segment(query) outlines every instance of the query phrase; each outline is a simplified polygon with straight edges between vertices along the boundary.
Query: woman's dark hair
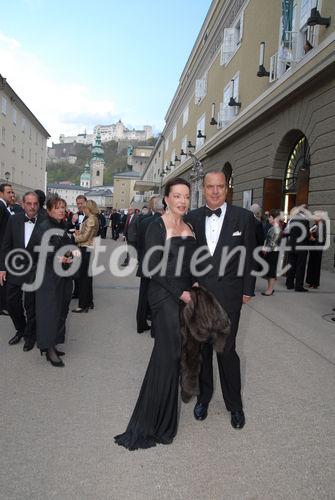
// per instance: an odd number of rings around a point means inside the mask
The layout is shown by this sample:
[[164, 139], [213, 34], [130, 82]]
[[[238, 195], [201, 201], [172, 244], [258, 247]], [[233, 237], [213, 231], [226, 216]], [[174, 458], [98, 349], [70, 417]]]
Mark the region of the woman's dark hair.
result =
[[[183, 185], [187, 186], [190, 191], [191, 189], [191, 187], [189, 182], [184, 179], [180, 177], [177, 177], [173, 179], [167, 182], [167, 183], [165, 186], [164, 193], [164, 197], [168, 197], [171, 191], [171, 188], [176, 185]], [[163, 197], [162, 203], [163, 202], [164, 209], [168, 208]]]
[[66, 208], [66, 201], [62, 198], [61, 198], [56, 194], [49, 196], [46, 203], [47, 210], [49, 211], [53, 208], [58, 208], [58, 206], [63, 202]]
[[278, 209], [271, 209], [269, 212], [269, 218], [271, 215], [274, 219], [276, 218], [280, 215], [281, 211]]

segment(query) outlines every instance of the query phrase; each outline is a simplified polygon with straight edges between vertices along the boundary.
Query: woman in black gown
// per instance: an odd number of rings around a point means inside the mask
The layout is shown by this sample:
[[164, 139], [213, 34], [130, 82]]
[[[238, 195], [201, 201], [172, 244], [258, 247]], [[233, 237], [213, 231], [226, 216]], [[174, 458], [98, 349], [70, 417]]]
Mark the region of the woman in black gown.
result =
[[[190, 187], [188, 182], [180, 178], [176, 178], [166, 184], [164, 201], [166, 205], [165, 213], [150, 224], [146, 233], [146, 252], [159, 244], [160, 248], [153, 251], [150, 258], [144, 257], [143, 268], [151, 278], [148, 295], [152, 318], [152, 325], [155, 335], [155, 342], [149, 363], [135, 408], [125, 433], [115, 437], [115, 442], [131, 450], [154, 447], [157, 443], [167, 444], [171, 443], [176, 434], [177, 428], [178, 395], [181, 343], [179, 317], [180, 300], [186, 303], [190, 301], [190, 291], [193, 281], [190, 270], [190, 261], [195, 248], [195, 240], [191, 228], [181, 219], [189, 207]], [[178, 274], [178, 254], [184, 252], [181, 266]], [[159, 267], [161, 263], [163, 268], [161, 273]]]
[[[54, 366], [63, 368], [64, 364], [60, 357], [64, 353], [57, 350], [57, 344], [62, 344], [65, 340], [65, 325], [72, 293], [72, 278], [58, 275], [55, 268], [54, 260], [56, 252], [66, 245], [73, 245], [73, 241], [66, 231], [66, 226], [64, 221], [66, 206], [66, 201], [56, 195], [52, 195], [47, 202], [47, 217], [39, 226], [39, 233], [37, 237], [41, 242], [45, 232], [49, 230], [57, 230], [60, 234], [53, 234], [50, 238], [49, 245], [53, 247], [53, 251], [48, 251], [42, 283], [36, 292], [36, 310], [37, 344], [42, 353], [45, 352], [47, 360]], [[69, 266], [72, 261], [72, 256], [60, 256], [62, 269]]]

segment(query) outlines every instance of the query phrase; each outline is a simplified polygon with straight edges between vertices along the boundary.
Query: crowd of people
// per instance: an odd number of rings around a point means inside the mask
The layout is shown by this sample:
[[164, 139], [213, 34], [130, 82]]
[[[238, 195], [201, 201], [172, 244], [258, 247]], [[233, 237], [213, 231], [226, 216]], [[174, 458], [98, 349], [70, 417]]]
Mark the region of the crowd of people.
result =
[[[248, 303], [255, 294], [256, 273], [264, 269], [263, 276], [268, 282], [262, 296], [273, 296], [279, 262], [289, 264], [286, 274], [286, 288], [300, 293], [319, 286], [323, 243], [326, 238], [325, 216], [319, 212], [310, 215], [306, 206], [294, 207], [287, 221], [283, 220], [281, 210], [273, 209], [263, 215], [259, 206], [255, 204], [248, 210], [226, 203], [228, 187], [224, 172], [210, 169], [203, 178], [204, 206], [190, 211], [190, 184], [182, 178], [175, 178], [165, 185], [164, 196], [154, 195], [141, 211], [130, 208], [126, 214], [112, 208], [110, 213], [101, 214], [95, 202], [80, 195], [77, 199], [77, 214], [67, 213], [66, 201], [55, 195], [49, 196], [44, 209], [45, 195], [40, 190], [26, 193], [17, 212], [12, 211], [13, 192], [11, 184], [0, 184], [0, 261], [1, 313], [11, 317], [16, 333], [9, 341], [10, 345], [18, 344], [24, 337], [23, 351], [29, 351], [36, 345], [54, 367], [62, 367], [64, 352], [59, 348], [65, 339], [65, 326], [71, 299], [78, 298], [78, 307], [71, 310], [75, 313], [87, 313], [94, 308], [93, 293], [93, 278], [89, 270], [96, 236], [105, 238], [109, 224], [112, 239], [116, 241], [121, 235], [128, 247], [122, 266], [129, 266], [131, 250], [136, 252], [140, 282], [136, 319], [138, 334], [151, 330], [154, 346], [135, 408], [124, 433], [115, 436], [116, 443], [130, 450], [171, 443], [177, 432], [181, 359], [191, 367], [196, 402], [193, 415], [197, 421], [206, 420], [213, 391], [213, 339], [207, 331], [200, 333], [206, 341], [199, 340], [199, 329], [215, 329], [215, 322], [199, 318], [199, 310], [206, 316], [214, 313], [223, 320], [217, 328], [225, 329], [221, 347], [216, 349], [222, 396], [234, 429], [243, 429], [245, 422], [241, 389], [240, 360], [235, 348], [242, 305]], [[192, 318], [187, 345], [181, 334], [181, 317]], [[194, 302], [197, 288], [207, 292], [202, 296], [197, 317]], [[25, 250], [19, 261], [20, 270], [29, 272], [13, 273], [17, 257], [13, 250]], [[70, 276], [66, 271], [78, 262], [78, 270]], [[44, 262], [43, 273], [39, 273], [41, 260]], [[255, 257], [255, 249], [259, 249], [260, 260]], [[286, 253], [280, 253], [284, 241]], [[244, 260], [240, 267], [241, 253]]]
[[[75, 313], [87, 312], [94, 307], [92, 277], [89, 272], [90, 252], [93, 248], [95, 238], [101, 231], [99, 211], [95, 201], [86, 199], [83, 195], [78, 196], [77, 201], [78, 212], [74, 214], [67, 211], [66, 201], [57, 195], [49, 195], [47, 201], [44, 193], [40, 190], [27, 192], [23, 197], [18, 211], [13, 212], [13, 190], [10, 184], [0, 184], [0, 237], [1, 241], [0, 252], [0, 314], [10, 316], [16, 331], [15, 335], [9, 340], [9, 345], [15, 345], [24, 340], [23, 351], [27, 352], [34, 348], [36, 343], [42, 354], [46, 353], [46, 359], [54, 366], [63, 367], [64, 363], [61, 358], [65, 353], [58, 348], [65, 340], [65, 324], [69, 309], [71, 298], [78, 298], [78, 307], [71, 310]], [[78, 268], [76, 274], [69, 276], [66, 272], [77, 260]], [[75, 246], [76, 250], [66, 250], [70, 246]]]

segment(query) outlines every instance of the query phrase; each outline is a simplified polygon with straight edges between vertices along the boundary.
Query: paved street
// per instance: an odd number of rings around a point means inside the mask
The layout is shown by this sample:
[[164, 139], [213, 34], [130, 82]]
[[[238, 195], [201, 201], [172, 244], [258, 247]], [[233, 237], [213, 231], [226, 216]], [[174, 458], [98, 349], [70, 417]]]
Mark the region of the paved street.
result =
[[[323, 273], [320, 290], [302, 294], [286, 291], [281, 280], [273, 297], [266, 298], [259, 294], [266, 282], [259, 279], [257, 297], [243, 311], [238, 342], [242, 365], [243, 393], [247, 423], [241, 432], [231, 428], [228, 414], [224, 408], [218, 383], [206, 422], [196, 422], [193, 417], [193, 403], [181, 406], [178, 435], [172, 445], [130, 452], [114, 444], [112, 436], [124, 431], [138, 394], [152, 347], [153, 341], [148, 333], [138, 335], [134, 326], [139, 280], [134, 276], [123, 279], [111, 277], [106, 273], [95, 279], [95, 309], [87, 314], [69, 314], [65, 369], [54, 368], [35, 350], [28, 353], [22, 353], [22, 344], [10, 347], [7, 342], [13, 332], [10, 320], [1, 316], [0, 386], [1, 418], [0, 499], [7, 499], [118, 500], [129, 499], [237, 500], [274, 499], [335, 499], [335, 324], [324, 318], [335, 305], [335, 274]], [[117, 245], [108, 239], [109, 248]]]

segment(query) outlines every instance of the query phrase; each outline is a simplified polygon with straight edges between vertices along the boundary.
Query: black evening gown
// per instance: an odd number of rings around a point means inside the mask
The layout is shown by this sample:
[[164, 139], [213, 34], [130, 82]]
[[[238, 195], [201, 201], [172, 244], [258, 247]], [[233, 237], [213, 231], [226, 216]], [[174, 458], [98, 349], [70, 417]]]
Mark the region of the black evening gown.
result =
[[61, 230], [63, 234], [51, 236], [49, 244], [54, 247], [53, 251], [48, 253], [42, 283], [36, 292], [36, 308], [37, 344], [39, 349], [43, 350], [65, 342], [65, 325], [71, 299], [72, 289], [72, 277], [60, 277], [55, 273], [53, 261], [56, 252], [62, 247], [73, 243], [72, 239], [67, 235], [65, 226], [62, 222], [60, 223], [48, 216], [39, 226], [39, 237], [41, 241], [44, 232], [51, 229]]
[[[192, 279], [190, 271], [190, 261], [195, 248], [195, 240], [192, 236], [182, 237], [173, 237], [167, 240], [164, 222], [159, 218], [151, 223], [146, 234], [146, 250], [156, 245], [165, 245], [164, 257], [167, 263], [165, 276], [151, 275], [148, 297], [152, 318], [152, 326], [155, 336], [154, 347], [135, 408], [125, 432], [115, 437], [115, 442], [131, 450], [154, 447], [157, 443], [167, 444], [171, 443], [176, 434], [177, 428], [178, 394], [181, 346], [179, 318], [179, 298], [184, 290], [189, 290], [192, 285]], [[149, 269], [153, 270], [163, 259], [163, 251], [156, 251], [150, 260]], [[175, 277], [178, 253], [184, 252], [184, 256], [179, 277]]]

